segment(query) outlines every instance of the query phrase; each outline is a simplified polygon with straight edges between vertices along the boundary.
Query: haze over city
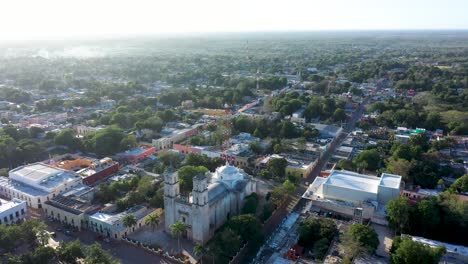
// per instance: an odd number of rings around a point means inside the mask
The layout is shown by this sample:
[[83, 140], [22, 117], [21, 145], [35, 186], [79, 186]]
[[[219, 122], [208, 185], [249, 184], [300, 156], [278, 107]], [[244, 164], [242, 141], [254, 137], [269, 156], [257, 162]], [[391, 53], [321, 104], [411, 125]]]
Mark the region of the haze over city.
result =
[[258, 0], [220, 1], [214, 0], [186, 1], [182, 0], [168, 1], [127, 0], [77, 1], [46, 0], [42, 1], [18, 0], [20, 1], [3, 1], [0, 6], [4, 12], [0, 18], [0, 40], [55, 39], [86, 37], [144, 35], [162, 33], [225, 32], [346, 30], [400, 30], [429, 29], [468, 29], [467, 2], [462, 0], [416, 0], [412, 1], [398, 0], [384, 0], [380, 1], [366, 0], [349, 1], [345, 0], [318, 1], [298, 0], [286, 1]]

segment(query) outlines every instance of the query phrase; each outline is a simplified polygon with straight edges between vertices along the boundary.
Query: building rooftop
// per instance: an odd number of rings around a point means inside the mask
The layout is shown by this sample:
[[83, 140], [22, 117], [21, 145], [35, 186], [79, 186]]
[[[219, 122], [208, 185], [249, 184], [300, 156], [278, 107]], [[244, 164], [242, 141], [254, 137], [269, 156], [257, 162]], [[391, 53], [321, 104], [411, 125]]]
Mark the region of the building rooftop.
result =
[[389, 188], [396, 189], [400, 189], [401, 180], [401, 176], [392, 174], [384, 173], [380, 177], [365, 175], [354, 172], [342, 170], [333, 170], [329, 176], [324, 183], [325, 184], [337, 186], [343, 188], [356, 190], [364, 192], [377, 193], [379, 186]]
[[148, 150], [151, 147], [147, 147], [142, 146], [129, 150], [116, 154], [118, 156], [136, 156], [140, 155]]
[[70, 182], [76, 181], [80, 176], [74, 172], [65, 170], [47, 165], [43, 163], [35, 163], [15, 168], [9, 172], [9, 178], [14, 182], [19, 182], [44, 191], [49, 192], [55, 188], [63, 184]]
[[460, 245], [456, 245], [438, 241], [416, 236], [408, 236], [414, 241], [419, 242], [432, 247], [445, 246], [446, 250], [450, 253], [464, 256], [468, 256], [468, 247], [465, 247]]
[[370, 176], [348, 171], [342, 171], [334, 170], [323, 184], [332, 185], [348, 189], [352, 189], [360, 191], [365, 192], [377, 193], [380, 180], [380, 178], [374, 176]]
[[142, 205], [135, 205], [126, 211], [116, 214], [109, 214], [101, 212], [97, 212], [91, 215], [90, 218], [93, 218], [99, 221], [104, 222], [111, 225], [116, 225], [116, 223], [119, 227], [120, 221], [127, 215], [129, 214], [134, 215], [137, 221], [154, 212], [157, 209], [148, 208]]
[[9, 173], [14, 173], [15, 177], [21, 177], [29, 179], [31, 181], [38, 182], [51, 176], [52, 175], [62, 173], [63, 171], [50, 166], [40, 163], [35, 163], [37, 164], [33, 164], [26, 166], [19, 167], [13, 170]]
[[381, 178], [380, 185], [384, 187], [395, 188], [399, 188], [401, 184], [401, 176], [392, 174], [384, 173], [381, 176]]
[[14, 181], [6, 177], [1, 176], [0, 179], [0, 186], [13, 190], [15, 190], [19, 192], [25, 193], [32, 196], [44, 196], [49, 194], [49, 192], [26, 185], [20, 182]]
[[0, 212], [3, 212], [7, 210], [15, 207], [23, 203], [27, 203], [24, 201], [20, 200], [16, 198], [14, 198], [11, 200], [5, 200], [0, 198]]
[[100, 206], [91, 204], [91, 198], [93, 194], [94, 189], [88, 186], [81, 184], [79, 184], [55, 197], [50, 200], [44, 203], [58, 208], [73, 214], [78, 215], [85, 212], [90, 213], [100, 209]]

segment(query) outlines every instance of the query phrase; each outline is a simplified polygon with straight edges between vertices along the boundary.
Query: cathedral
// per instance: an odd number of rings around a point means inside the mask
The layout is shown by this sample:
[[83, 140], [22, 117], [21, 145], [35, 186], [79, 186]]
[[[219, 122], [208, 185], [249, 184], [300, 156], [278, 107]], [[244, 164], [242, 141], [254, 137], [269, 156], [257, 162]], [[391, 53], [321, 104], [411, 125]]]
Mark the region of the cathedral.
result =
[[178, 221], [185, 223], [187, 227], [187, 231], [184, 235], [189, 239], [197, 243], [206, 243], [214, 234], [215, 230], [221, 226], [231, 217], [240, 213], [243, 206], [245, 197], [256, 191], [256, 181], [242, 170], [236, 167], [227, 164], [216, 169], [215, 173], [208, 173], [194, 177], [192, 193], [187, 197], [181, 196], [179, 188], [179, 181], [177, 172], [169, 170], [164, 173], [164, 181], [165, 229], [169, 234], [171, 225]]

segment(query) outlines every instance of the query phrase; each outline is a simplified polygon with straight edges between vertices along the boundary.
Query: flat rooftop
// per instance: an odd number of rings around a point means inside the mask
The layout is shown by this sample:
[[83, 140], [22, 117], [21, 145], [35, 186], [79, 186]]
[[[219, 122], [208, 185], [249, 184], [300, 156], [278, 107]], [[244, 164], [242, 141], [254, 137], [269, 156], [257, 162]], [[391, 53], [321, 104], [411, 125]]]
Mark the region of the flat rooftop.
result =
[[13, 200], [9, 200], [1, 199], [0, 197], [0, 212], [3, 212], [7, 210], [15, 207], [23, 203], [27, 203], [23, 201], [15, 198], [11, 199]]
[[401, 176], [392, 174], [384, 173], [379, 177], [361, 174], [354, 172], [342, 170], [333, 170], [329, 176], [324, 183], [325, 184], [331, 185], [347, 189], [357, 190], [359, 191], [371, 193], [377, 193], [379, 187], [382, 187], [394, 189], [399, 189], [401, 182]]
[[56, 174], [64, 173], [64, 171], [60, 169], [41, 163], [34, 163], [36, 164], [32, 164], [16, 168], [10, 171], [10, 177], [13, 176], [17, 176], [22, 177], [34, 182], [40, 182], [40, 181], [49, 177]]
[[82, 178], [74, 172], [65, 170], [58, 168], [53, 167], [43, 163], [35, 163], [33, 164], [25, 165], [12, 170], [9, 173], [9, 178], [14, 182], [20, 182], [25, 185], [33, 187], [48, 192], [52, 191], [56, 187], [66, 183], [76, 181], [77, 178]]
[[343, 188], [356, 190], [364, 192], [378, 193], [378, 186], [380, 182], [380, 178], [374, 176], [370, 176], [348, 171], [338, 170], [333, 170], [329, 177], [327, 179], [324, 184], [332, 185], [337, 186]]
[[384, 187], [393, 188], [399, 188], [401, 183], [401, 176], [392, 174], [384, 173], [381, 176], [381, 178], [380, 185]]
[[118, 153], [117, 156], [137, 156], [142, 154], [143, 153], [144, 153], [150, 149], [152, 148], [150, 147], [138, 147], [131, 150], [128, 150], [124, 152]]
[[21, 182], [13, 181], [10, 179], [4, 176], [0, 177], [0, 186], [1, 186], [8, 189], [13, 190], [20, 192], [25, 193], [31, 196], [45, 196], [49, 194], [51, 192], [46, 192], [46, 191], [29, 186], [22, 183]]

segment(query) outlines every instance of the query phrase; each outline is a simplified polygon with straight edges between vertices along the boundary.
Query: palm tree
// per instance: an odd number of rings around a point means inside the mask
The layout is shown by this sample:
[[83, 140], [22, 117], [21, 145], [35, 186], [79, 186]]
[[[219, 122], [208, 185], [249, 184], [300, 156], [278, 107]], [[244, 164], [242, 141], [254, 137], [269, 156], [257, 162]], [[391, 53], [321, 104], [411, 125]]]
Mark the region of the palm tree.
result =
[[145, 224], [151, 226], [152, 228], [153, 233], [155, 229], [160, 223], [160, 217], [157, 213], [153, 213], [148, 216], [149, 217], [145, 220]]
[[194, 247], [193, 251], [194, 251], [195, 256], [200, 257], [200, 263], [202, 264], [203, 257], [207, 252], [206, 248], [202, 245], [204, 244], [197, 243]]
[[174, 236], [177, 236], [178, 240], [178, 246], [179, 252], [181, 251], [180, 246], [180, 236], [186, 231], [187, 227], [188, 226], [184, 223], [180, 221], [178, 221], [172, 225], [171, 226], [171, 231]]
[[124, 226], [127, 227], [131, 227], [137, 224], [137, 220], [136, 220], [135, 216], [134, 216], [130, 214], [129, 214], [125, 216], [122, 221]]

